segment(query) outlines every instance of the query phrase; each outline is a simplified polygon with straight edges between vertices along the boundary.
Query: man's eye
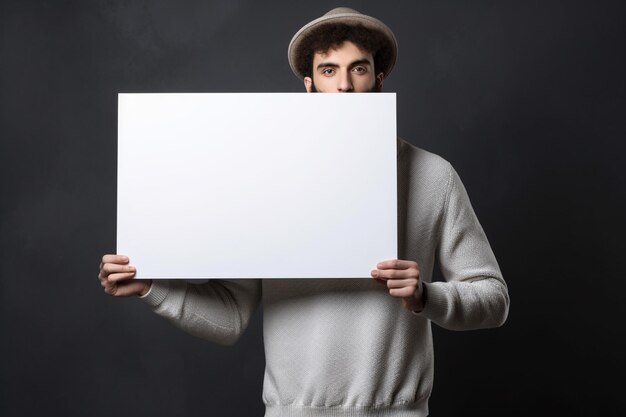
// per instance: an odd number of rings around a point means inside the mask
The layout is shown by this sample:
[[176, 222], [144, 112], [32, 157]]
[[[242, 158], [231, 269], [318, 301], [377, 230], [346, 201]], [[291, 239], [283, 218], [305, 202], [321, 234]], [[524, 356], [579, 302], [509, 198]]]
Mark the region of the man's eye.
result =
[[328, 76], [334, 74], [334, 69], [332, 68], [326, 68], [322, 70], [322, 74]]
[[363, 73], [367, 72], [367, 69], [365, 67], [361, 66], [356, 66], [358, 67], [354, 67], [352, 71], [358, 73]]

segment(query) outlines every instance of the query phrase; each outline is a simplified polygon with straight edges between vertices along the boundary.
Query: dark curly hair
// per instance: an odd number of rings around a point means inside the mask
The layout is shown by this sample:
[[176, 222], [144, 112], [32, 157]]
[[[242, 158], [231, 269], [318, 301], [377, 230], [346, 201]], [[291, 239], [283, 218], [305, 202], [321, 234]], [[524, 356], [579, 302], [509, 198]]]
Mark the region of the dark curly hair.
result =
[[372, 54], [374, 61], [374, 68], [375, 72], [379, 72], [385, 66], [384, 64], [390, 61], [392, 48], [385, 36], [382, 33], [368, 29], [362, 25], [350, 25], [342, 23], [335, 23], [323, 25], [321, 27], [313, 29], [309, 35], [303, 40], [300, 46], [301, 53], [297, 56], [295, 61], [298, 71], [306, 76], [311, 77], [313, 69], [313, 58], [315, 53], [326, 53], [329, 49], [341, 45], [344, 41], [349, 41], [353, 43], [361, 49]]

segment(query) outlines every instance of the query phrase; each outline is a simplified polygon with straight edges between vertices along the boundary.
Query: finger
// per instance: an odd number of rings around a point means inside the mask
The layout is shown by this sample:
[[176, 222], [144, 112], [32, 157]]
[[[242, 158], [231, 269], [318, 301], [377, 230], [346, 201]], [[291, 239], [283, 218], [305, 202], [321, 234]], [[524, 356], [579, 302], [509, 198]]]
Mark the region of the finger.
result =
[[114, 296], [117, 290], [117, 285], [113, 283], [105, 282], [104, 284], [103, 282], [104, 291], [106, 294]]
[[110, 274], [108, 277], [108, 281], [110, 282], [119, 284], [124, 281], [131, 279], [135, 276], [135, 272], [130, 273], [126, 272], [122, 273], [118, 273]]
[[110, 274], [117, 273], [126, 272], [130, 273], [130, 272], [134, 273], [136, 270], [134, 266], [124, 265], [120, 265], [112, 263], [107, 263], [103, 265], [102, 272], [103, 272], [105, 276], [109, 276]]
[[408, 269], [412, 268], [417, 269], [417, 263], [413, 261], [405, 260], [401, 260], [396, 259], [392, 260], [388, 260], [378, 263], [377, 266], [378, 269]]
[[372, 276], [376, 278], [385, 280], [390, 279], [406, 279], [411, 277], [416, 278], [419, 276], [417, 270], [413, 269], [400, 270], [394, 269], [390, 269], [386, 270], [372, 270]]
[[418, 280], [414, 278], [409, 278], [411, 279], [388, 280], [387, 279], [386, 284], [389, 289], [393, 289], [409, 287], [413, 288], [413, 290], [417, 289], [417, 287], [419, 284]]
[[417, 263], [413, 261], [394, 259], [396, 260], [389, 260], [381, 262], [376, 265], [377, 269], [408, 269], [413, 268], [417, 269]]
[[120, 264], [126, 264], [130, 261], [129, 260], [128, 256], [124, 255], [110, 254], [108, 254], [103, 256], [102, 260], [101, 265], [109, 263]]
[[142, 287], [143, 289], [143, 284], [139, 282], [134, 282], [126, 282], [117, 286], [117, 290], [115, 295], [118, 296], [125, 297], [139, 294]]
[[389, 290], [389, 294], [394, 297], [403, 298], [413, 297], [416, 291], [415, 287], [404, 287], [402, 288], [394, 288]]
[[139, 281], [129, 281], [119, 284], [115, 284], [105, 287], [105, 293], [117, 297], [126, 297], [130, 296], [139, 295], [145, 286], [145, 282]]

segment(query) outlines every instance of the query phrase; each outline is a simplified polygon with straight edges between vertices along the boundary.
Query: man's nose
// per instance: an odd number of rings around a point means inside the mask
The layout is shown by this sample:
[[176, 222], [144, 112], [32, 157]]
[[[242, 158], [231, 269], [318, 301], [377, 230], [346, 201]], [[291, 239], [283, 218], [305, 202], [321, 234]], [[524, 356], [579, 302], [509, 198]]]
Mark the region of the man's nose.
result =
[[338, 92], [349, 92], [353, 91], [353, 87], [350, 75], [348, 72], [342, 74], [339, 80], [339, 83], [337, 87]]

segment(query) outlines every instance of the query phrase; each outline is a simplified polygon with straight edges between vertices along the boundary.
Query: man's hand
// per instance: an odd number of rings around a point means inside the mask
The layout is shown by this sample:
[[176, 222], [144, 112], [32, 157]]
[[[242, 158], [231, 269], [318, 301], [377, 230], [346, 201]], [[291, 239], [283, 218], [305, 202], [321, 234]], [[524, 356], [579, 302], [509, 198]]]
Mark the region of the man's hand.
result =
[[123, 297], [136, 295], [140, 296], [146, 294], [150, 288], [152, 280], [137, 280], [133, 279], [135, 275], [136, 271], [135, 267], [128, 265], [129, 259], [127, 256], [121, 255], [108, 254], [103, 256], [98, 277], [103, 288], [104, 292], [112, 296]]
[[377, 281], [387, 286], [390, 295], [402, 299], [404, 307], [411, 311], [417, 312], [421, 311], [424, 307], [423, 286], [419, 276], [418, 266], [416, 262], [404, 260], [389, 260], [378, 263], [375, 270], [371, 270], [371, 276]]

